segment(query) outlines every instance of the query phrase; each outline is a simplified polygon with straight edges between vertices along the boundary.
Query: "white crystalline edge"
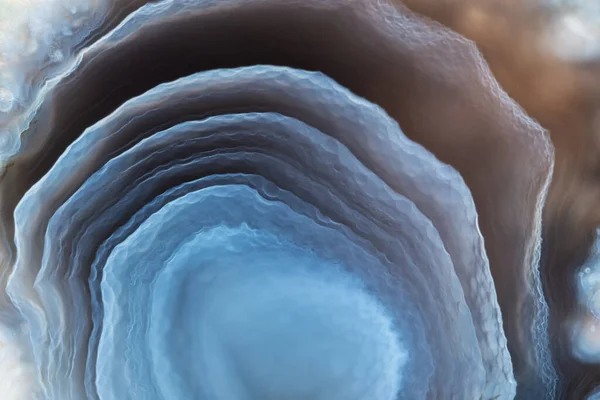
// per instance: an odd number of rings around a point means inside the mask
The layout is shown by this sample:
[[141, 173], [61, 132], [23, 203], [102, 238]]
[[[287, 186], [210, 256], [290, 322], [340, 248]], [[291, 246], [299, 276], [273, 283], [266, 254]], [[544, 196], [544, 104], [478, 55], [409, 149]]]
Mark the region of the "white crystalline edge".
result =
[[548, 5], [557, 11], [557, 15], [546, 29], [543, 35], [542, 44], [559, 57], [566, 61], [583, 62], [600, 58], [600, 2], [593, 0], [544, 0]]
[[579, 285], [579, 294], [580, 302], [592, 311], [599, 319], [600, 317], [600, 304], [592, 304], [590, 300], [600, 293], [600, 229], [597, 229], [596, 234], [596, 239], [587, 260], [581, 268], [579, 272], [579, 277], [578, 281]]
[[28, 354], [24, 352], [24, 349], [20, 335], [12, 329], [6, 328], [0, 324], [0, 392], [2, 399], [11, 400], [27, 400], [35, 398], [40, 394], [36, 383], [37, 375], [35, 367], [32, 363], [28, 362], [29, 358]]
[[571, 351], [574, 357], [585, 363], [600, 364], [600, 229], [597, 229], [595, 241], [586, 261], [576, 273], [577, 291], [578, 301], [583, 311], [574, 316], [570, 322], [570, 329]]
[[106, 0], [0, 0], [0, 168], [6, 163], [7, 158], [15, 154], [19, 148], [21, 132], [27, 127], [35, 110], [36, 98], [45, 95], [40, 88], [44, 81], [72, 59], [73, 50], [87, 35], [101, 24], [107, 12], [110, 2]]
[[[106, 13], [108, 2], [104, 0], [0, 0], [0, 170], [4, 168], [9, 157], [18, 152], [20, 145], [20, 135], [28, 125], [35, 110], [29, 108], [33, 98], [38, 92], [39, 83], [32, 81], [37, 77], [58, 68], [71, 57], [72, 49], [93, 29], [100, 24]], [[37, 373], [30, 361], [28, 353], [23, 346], [23, 337], [27, 334], [9, 318], [0, 317], [3, 321], [0, 325], [0, 398], [7, 400], [23, 400], [39, 398], [40, 392], [35, 383]], [[6, 266], [4, 256], [0, 253], [0, 265]], [[23, 119], [27, 119], [26, 123], [18, 122]]]
[[[21, 136], [29, 127], [33, 119], [48, 95], [60, 82], [75, 71], [86, 54], [121, 39], [125, 36], [134, 31], [152, 17], [161, 20], [167, 11], [174, 15], [191, 7], [214, 5], [225, 5], [235, 0], [168, 0], [147, 4], [128, 15], [118, 26], [101, 38], [75, 55], [69, 53], [86, 35], [80, 34], [78, 40], [72, 40], [59, 49], [54, 48], [61, 33], [65, 37], [64, 30], [68, 28], [68, 20], [64, 14], [66, 4], [70, 6], [68, 10], [77, 12], [81, 9], [89, 10], [93, 5], [95, 14], [92, 20], [85, 23], [89, 30], [100, 25], [107, 11], [109, 2], [105, 0], [63, 0], [64, 4], [58, 3], [62, 0], [0, 0], [0, 2], [23, 3], [36, 2], [47, 5], [50, 10], [44, 8], [40, 15], [46, 15], [45, 26], [51, 22], [58, 23], [54, 30], [48, 28], [44, 40], [50, 43], [45, 47], [48, 52], [37, 55], [38, 59], [25, 56], [23, 45], [13, 50], [2, 52], [2, 43], [13, 43], [29, 25], [27, 18], [34, 19], [30, 22], [37, 25], [40, 21], [35, 20], [37, 14], [24, 11], [23, 22], [15, 30], [14, 38], [6, 35], [3, 30], [2, 23], [14, 18], [8, 13], [0, 13], [0, 173], [20, 150]], [[26, 81], [25, 73], [32, 75], [44, 69], [49, 64], [56, 64], [52, 74], [45, 77], [37, 89], [34, 83]], [[62, 54], [60, 63], [54, 56], [55, 61], [50, 57], [58, 51]], [[14, 56], [21, 53], [21, 58]]]

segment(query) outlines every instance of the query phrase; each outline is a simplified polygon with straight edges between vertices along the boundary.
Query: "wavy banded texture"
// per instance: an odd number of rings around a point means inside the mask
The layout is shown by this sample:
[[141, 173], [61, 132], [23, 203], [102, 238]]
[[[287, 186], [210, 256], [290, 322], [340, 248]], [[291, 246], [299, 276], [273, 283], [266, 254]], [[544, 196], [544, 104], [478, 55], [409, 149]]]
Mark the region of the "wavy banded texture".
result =
[[[38, 398], [61, 399], [400, 399], [552, 398], [561, 391], [548, 348], [547, 309], [538, 272], [541, 212], [552, 169], [552, 148], [543, 130], [500, 90], [472, 43], [438, 25], [421, 20], [401, 7], [378, 1], [185, 1], [149, 2], [109, 30], [116, 17], [106, 18], [106, 32], [64, 63], [62, 71], [35, 87], [37, 95], [8, 132], [21, 146], [7, 163], [0, 193], [6, 292], [6, 330], [22, 330], [14, 341], [30, 364]], [[120, 14], [117, 1], [109, 13]]]

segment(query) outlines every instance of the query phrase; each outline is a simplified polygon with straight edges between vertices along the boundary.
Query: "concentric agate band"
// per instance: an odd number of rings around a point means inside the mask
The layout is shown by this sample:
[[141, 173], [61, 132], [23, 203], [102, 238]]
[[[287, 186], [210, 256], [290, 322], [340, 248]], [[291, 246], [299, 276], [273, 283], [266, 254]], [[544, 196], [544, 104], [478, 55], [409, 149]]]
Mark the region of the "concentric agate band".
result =
[[547, 332], [549, 312], [541, 287], [539, 267], [541, 211], [552, 172], [553, 149], [544, 132], [499, 87], [471, 42], [398, 6], [381, 1], [180, 0], [141, 4], [126, 17], [116, 1], [74, 55], [32, 87], [29, 103], [5, 126], [14, 146], [5, 151], [5, 169], [1, 184], [4, 334], [27, 363], [31, 392], [40, 399], [278, 399], [352, 400], [553, 398], [562, 394]]

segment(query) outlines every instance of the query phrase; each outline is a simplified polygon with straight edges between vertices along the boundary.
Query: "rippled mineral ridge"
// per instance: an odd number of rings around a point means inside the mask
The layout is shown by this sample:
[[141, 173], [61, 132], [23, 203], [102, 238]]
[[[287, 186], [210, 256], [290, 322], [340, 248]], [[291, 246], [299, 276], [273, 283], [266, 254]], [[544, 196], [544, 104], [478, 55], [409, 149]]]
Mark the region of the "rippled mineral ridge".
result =
[[[108, 400], [145, 399], [260, 400], [535, 399], [570, 398], [577, 378], [562, 379], [552, 350], [549, 314], [540, 267], [542, 212], [554, 165], [554, 150], [546, 132], [499, 87], [473, 42], [413, 13], [397, 2], [381, 0], [166, 0], [147, 2], [140, 0], [2, 0], [0, 14], [0, 399]], [[579, 298], [595, 319], [595, 264], [592, 256], [579, 281]], [[574, 333], [573, 342], [581, 346], [568, 356], [594, 363], [594, 348]], [[591, 400], [598, 382], [586, 382]]]

